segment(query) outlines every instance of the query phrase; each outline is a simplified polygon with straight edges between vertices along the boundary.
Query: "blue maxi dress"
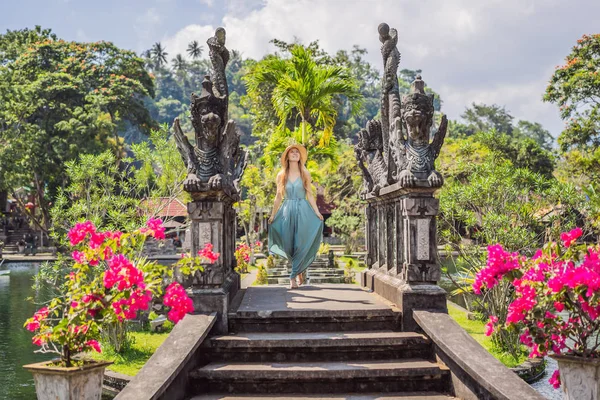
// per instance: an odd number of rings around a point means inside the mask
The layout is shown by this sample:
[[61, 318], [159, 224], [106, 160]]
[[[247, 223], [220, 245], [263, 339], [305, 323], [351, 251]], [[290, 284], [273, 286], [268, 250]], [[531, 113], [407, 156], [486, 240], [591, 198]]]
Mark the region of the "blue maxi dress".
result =
[[292, 265], [290, 279], [294, 279], [298, 275], [305, 271], [315, 259], [322, 240], [323, 230], [323, 222], [319, 218], [306, 198], [306, 192], [299, 176], [295, 181], [286, 183], [285, 194], [282, 204], [276, 214], [270, 227], [268, 236], [269, 244], [269, 252], [288, 259]]

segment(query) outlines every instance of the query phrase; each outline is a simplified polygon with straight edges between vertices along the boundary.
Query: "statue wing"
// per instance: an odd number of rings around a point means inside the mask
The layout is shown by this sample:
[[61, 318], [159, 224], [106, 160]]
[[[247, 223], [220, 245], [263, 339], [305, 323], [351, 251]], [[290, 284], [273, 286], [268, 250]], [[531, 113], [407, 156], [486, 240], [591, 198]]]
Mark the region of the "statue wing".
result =
[[220, 150], [219, 155], [222, 168], [223, 174], [230, 175], [234, 178], [240, 178], [235, 176], [235, 170], [237, 165], [240, 164], [242, 154], [241, 149], [239, 149], [240, 136], [234, 121], [230, 119], [226, 124], [219, 143]]
[[437, 131], [434, 136], [431, 146], [432, 151], [434, 160], [438, 157], [446, 135], [448, 123], [447, 117], [444, 113], [440, 125]]
[[193, 146], [190, 144], [188, 139], [183, 132], [180, 126], [179, 119], [175, 118], [173, 125], [173, 129], [174, 137], [176, 145], [189, 172], [195, 172], [195, 158]]

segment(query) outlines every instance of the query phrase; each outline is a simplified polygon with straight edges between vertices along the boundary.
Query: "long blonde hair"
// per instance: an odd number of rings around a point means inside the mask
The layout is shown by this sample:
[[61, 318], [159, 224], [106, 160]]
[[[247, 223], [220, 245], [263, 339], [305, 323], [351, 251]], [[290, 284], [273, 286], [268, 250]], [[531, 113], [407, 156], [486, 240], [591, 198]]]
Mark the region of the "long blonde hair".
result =
[[[278, 175], [277, 184], [277, 193], [283, 197], [285, 193], [285, 186], [287, 182], [289, 173], [290, 166], [289, 161], [289, 151], [287, 155], [286, 153], [285, 167], [283, 167]], [[310, 178], [310, 174], [308, 170], [305, 166], [301, 164], [301, 159], [299, 162], [300, 177], [302, 180], [304, 188], [307, 194], [312, 191], [311, 186]]]

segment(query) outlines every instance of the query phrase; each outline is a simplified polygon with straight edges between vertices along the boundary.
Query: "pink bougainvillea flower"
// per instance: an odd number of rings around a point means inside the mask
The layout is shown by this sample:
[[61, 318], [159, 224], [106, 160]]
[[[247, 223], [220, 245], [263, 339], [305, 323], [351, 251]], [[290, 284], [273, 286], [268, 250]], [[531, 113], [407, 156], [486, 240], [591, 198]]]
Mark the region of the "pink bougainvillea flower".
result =
[[92, 232], [91, 235], [89, 245], [91, 249], [96, 249], [100, 247], [108, 236], [106, 233], [100, 232]]
[[122, 254], [117, 254], [109, 260], [109, 269], [105, 272], [103, 284], [107, 288], [111, 288], [116, 284], [119, 291], [122, 291], [143, 282], [143, 273], [139, 269], [135, 268], [131, 262]]
[[553, 374], [549, 380], [549, 383], [556, 389], [557, 389], [561, 386], [560, 373], [558, 369], [556, 370], [555, 370]]
[[555, 308], [557, 312], [561, 312], [563, 311], [565, 306], [564, 305], [563, 303], [557, 301], [553, 303]]
[[179, 322], [186, 314], [194, 311], [193, 301], [187, 294], [184, 288], [178, 282], [174, 282], [167, 287], [163, 301], [164, 306], [172, 307], [168, 314], [168, 318], [175, 323]]
[[156, 239], [165, 239], [165, 228], [161, 219], [155, 218], [150, 218], [146, 224], [147, 228], [141, 228], [140, 231], [141, 233], [150, 235]]
[[94, 350], [99, 353], [103, 352], [102, 351], [100, 344], [99, 345], [98, 341], [91, 339], [93, 340], [89, 340], [84, 344], [89, 347], [90, 347]]
[[94, 225], [91, 221], [86, 221], [82, 223], [78, 223], [69, 231], [67, 235], [70, 241], [71, 246], [75, 246], [83, 241], [86, 237], [88, 233], [90, 234], [96, 232], [96, 229]]
[[485, 335], [487, 336], [491, 336], [494, 331], [494, 325], [498, 322], [498, 318], [497, 317], [492, 315], [492, 316], [489, 317], [490, 321], [486, 324], [485, 329]]
[[480, 270], [477, 274], [473, 285], [473, 289], [476, 294], [481, 294], [481, 290], [484, 288], [490, 289], [497, 285], [500, 279], [509, 272], [519, 268], [519, 257], [517, 253], [510, 253], [505, 251], [500, 244], [492, 246], [488, 246], [488, 259], [486, 267]]
[[82, 264], [86, 263], [86, 260], [84, 252], [78, 251], [77, 250], [72, 252], [72, 257], [77, 263]]
[[213, 244], [211, 243], [207, 243], [204, 248], [198, 251], [198, 256], [209, 260], [210, 263], [214, 263], [219, 258], [220, 254], [221, 253], [217, 253], [213, 252]]
[[45, 306], [40, 309], [34, 313], [34, 316], [28, 321], [31, 321], [26, 324], [26, 329], [32, 332], [36, 331], [40, 326], [40, 322], [47, 318], [48, 314], [49, 314], [49, 310], [47, 306]]
[[45, 337], [41, 335], [37, 335], [32, 338], [32, 342], [33, 344], [41, 347], [42, 346], [47, 343], [46, 339]]
[[582, 234], [583, 233], [581, 228], [578, 227], [568, 232], [565, 232], [561, 233], [560, 238], [563, 242], [564, 247], [570, 247]]

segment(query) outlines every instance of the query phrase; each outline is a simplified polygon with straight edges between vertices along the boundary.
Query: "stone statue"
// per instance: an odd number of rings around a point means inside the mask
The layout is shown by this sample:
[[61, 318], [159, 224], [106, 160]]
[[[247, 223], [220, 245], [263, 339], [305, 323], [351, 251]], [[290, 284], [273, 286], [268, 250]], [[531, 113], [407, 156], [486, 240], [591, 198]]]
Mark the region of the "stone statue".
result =
[[443, 183], [443, 178], [434, 168], [434, 161], [438, 156], [446, 134], [447, 126], [447, 117], [443, 115], [440, 125], [431, 143], [429, 141], [431, 128], [433, 124], [434, 108], [434, 96], [425, 94], [425, 85], [419, 74], [411, 86], [411, 92], [402, 98], [401, 116], [396, 118], [391, 128], [390, 137], [392, 150], [398, 170], [398, 181], [402, 187], [441, 187]]
[[239, 148], [239, 134], [233, 120], [227, 120], [228, 112], [228, 89], [225, 74], [225, 68], [229, 58], [229, 53], [225, 46], [225, 32], [224, 28], [217, 28], [215, 36], [206, 41], [209, 47], [212, 66], [212, 79], [207, 75], [202, 83], [202, 90], [200, 96], [192, 93], [190, 108], [192, 124], [195, 132], [195, 146], [192, 146], [180, 127], [179, 119], [175, 119], [173, 127], [174, 135], [178, 149], [188, 170], [188, 174], [184, 182], [184, 190], [191, 193], [194, 200], [198, 200], [217, 195], [222, 192], [235, 199], [239, 197], [239, 189], [238, 184], [246, 165], [246, 152]]
[[367, 128], [360, 131], [358, 143], [355, 148], [355, 152], [359, 166], [363, 173], [364, 185], [363, 194], [370, 193], [377, 195], [380, 189], [388, 185], [388, 171], [383, 154], [383, 140], [381, 122], [379, 121], [370, 120], [367, 124]]
[[381, 23], [378, 27], [379, 39], [382, 44], [381, 48], [381, 52], [383, 60], [384, 72], [382, 79], [381, 108], [381, 124], [384, 158], [388, 173], [388, 181], [395, 181], [396, 167], [394, 163], [394, 158], [390, 156], [389, 142], [390, 126], [395, 119], [400, 116], [400, 98], [397, 71], [400, 61], [400, 53], [397, 48], [398, 38], [398, 34], [396, 29], [390, 29], [389, 25], [385, 23]]

